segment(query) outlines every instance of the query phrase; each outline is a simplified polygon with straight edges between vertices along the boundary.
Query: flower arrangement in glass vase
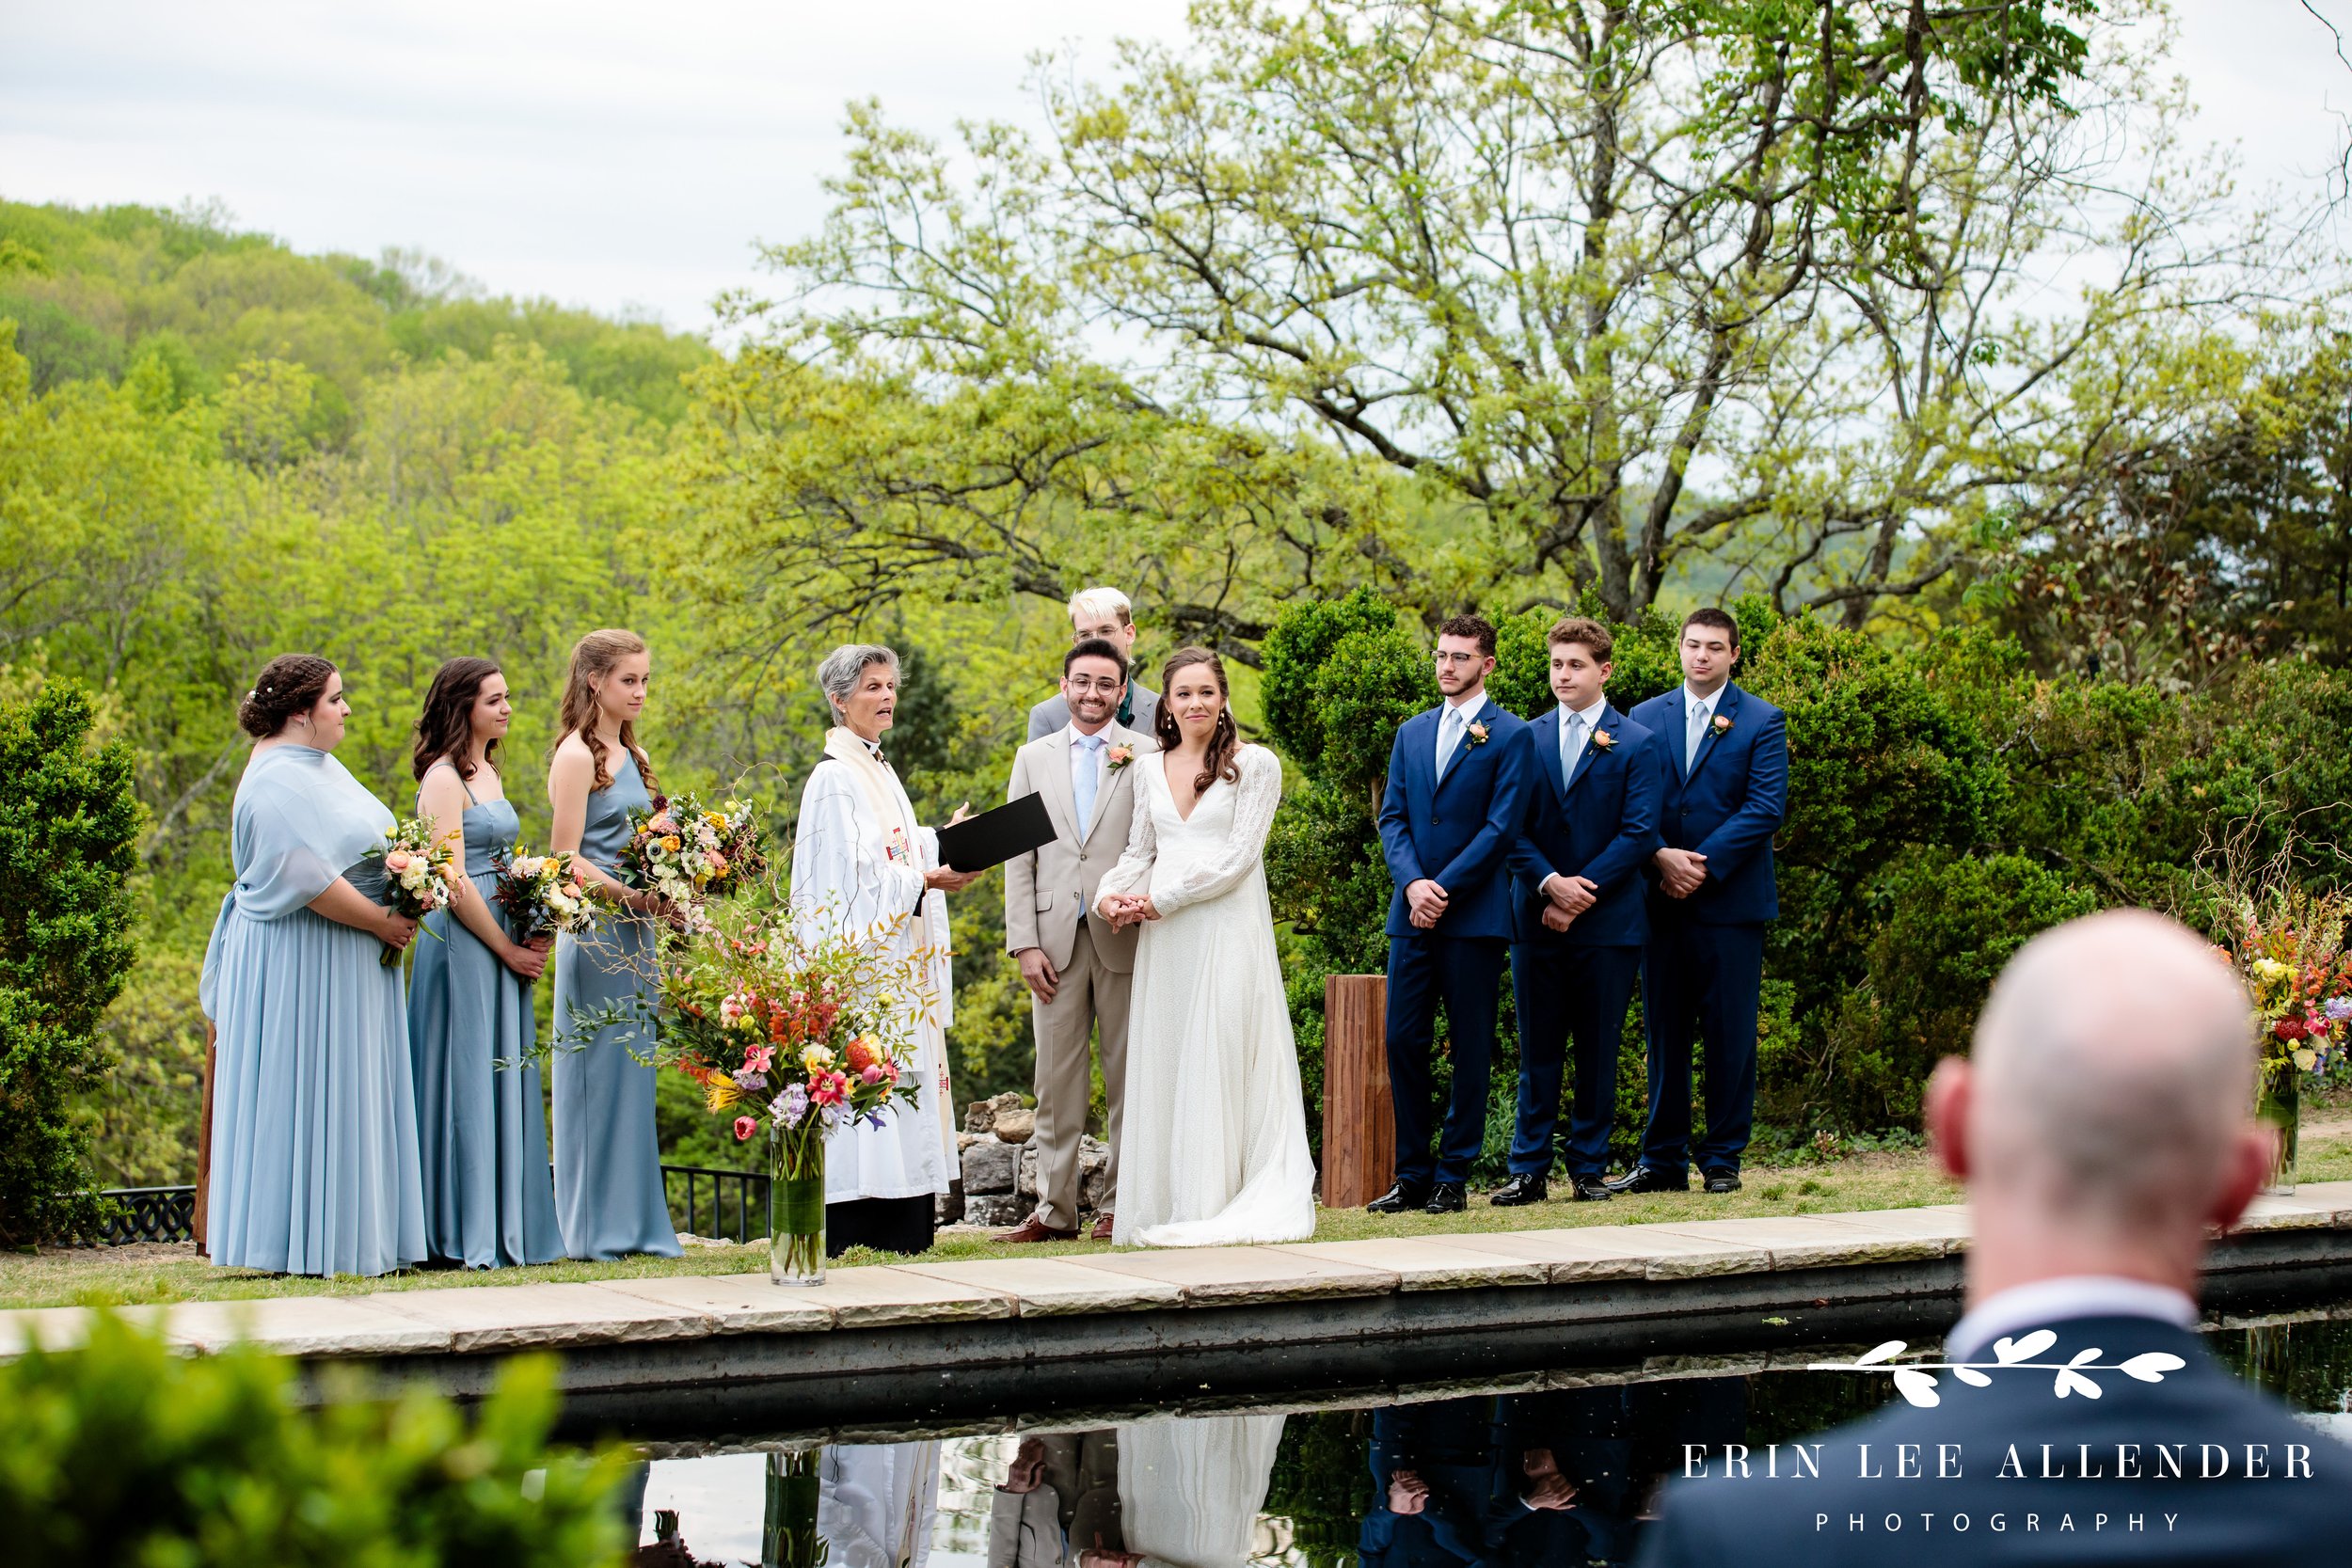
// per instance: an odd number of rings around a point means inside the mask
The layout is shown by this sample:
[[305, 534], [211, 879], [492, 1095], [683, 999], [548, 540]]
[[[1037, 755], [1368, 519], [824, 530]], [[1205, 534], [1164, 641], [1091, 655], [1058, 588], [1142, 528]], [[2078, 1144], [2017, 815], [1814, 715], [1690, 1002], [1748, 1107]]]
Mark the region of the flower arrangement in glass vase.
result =
[[[451, 902], [456, 879], [462, 874], [451, 841], [435, 837], [435, 824], [429, 819], [406, 819], [387, 830], [385, 844], [369, 850], [362, 859], [380, 860], [385, 881], [379, 900], [395, 911], [416, 921]], [[379, 963], [388, 968], [399, 962], [402, 949], [385, 944]]]
[[2272, 1183], [2273, 1191], [2291, 1191], [2294, 1184], [2302, 1078], [2325, 1071], [2342, 1061], [2352, 1015], [2352, 955], [2344, 949], [2352, 904], [2340, 893], [2315, 894], [2282, 879], [2253, 895], [2238, 894], [2226, 906], [2227, 952], [2252, 995], [2259, 1022], [2258, 1114], [2279, 1130], [2280, 1148]]
[[690, 793], [658, 799], [650, 812], [631, 815], [632, 835], [620, 863], [621, 879], [633, 887], [657, 893], [677, 909], [688, 925], [701, 924], [706, 902], [740, 892], [759, 879], [767, 867], [760, 847], [762, 832], [755, 809], [747, 801], [731, 798], [713, 809]]
[[912, 1069], [912, 1022], [929, 985], [926, 955], [891, 956], [875, 944], [805, 928], [778, 910], [737, 906], [707, 915], [700, 931], [665, 936], [659, 957], [659, 1031], [654, 1058], [700, 1083], [711, 1113], [730, 1117], [737, 1140], [769, 1137], [771, 1212], [771, 1275], [780, 1284], [819, 1284], [824, 1273], [824, 1141], [828, 1132], [847, 1123], [914, 1112], [919, 1104], [920, 1074]]

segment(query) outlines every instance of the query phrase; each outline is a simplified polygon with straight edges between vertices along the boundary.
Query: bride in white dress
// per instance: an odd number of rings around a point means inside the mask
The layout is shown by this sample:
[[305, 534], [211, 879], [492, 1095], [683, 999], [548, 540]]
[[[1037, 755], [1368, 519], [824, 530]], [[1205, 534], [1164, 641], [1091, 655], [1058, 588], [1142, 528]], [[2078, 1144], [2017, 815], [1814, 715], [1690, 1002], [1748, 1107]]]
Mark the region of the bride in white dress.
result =
[[1184, 648], [1165, 668], [1157, 727], [1162, 752], [1137, 757], [1136, 809], [1125, 855], [1099, 885], [1096, 908], [1118, 925], [1144, 921], [1132, 989], [1120, 1180], [1113, 1240], [1121, 1244], [1188, 1246], [1300, 1240], [1314, 1232], [1313, 1181], [1296, 1057], [1275, 941], [1262, 852], [1280, 794], [1280, 763], [1265, 748], [1238, 743], [1221, 662], [1205, 649]]

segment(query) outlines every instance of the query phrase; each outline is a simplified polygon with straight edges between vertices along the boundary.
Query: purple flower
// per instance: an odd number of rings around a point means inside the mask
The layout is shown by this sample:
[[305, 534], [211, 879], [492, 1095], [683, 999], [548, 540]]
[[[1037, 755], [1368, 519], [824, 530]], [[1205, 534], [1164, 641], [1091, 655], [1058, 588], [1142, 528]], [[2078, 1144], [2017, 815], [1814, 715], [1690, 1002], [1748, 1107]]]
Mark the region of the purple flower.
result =
[[804, 1083], [796, 1082], [787, 1085], [771, 1103], [771, 1113], [781, 1125], [789, 1128], [798, 1126], [808, 1111], [809, 1098]]
[[746, 1069], [735, 1070], [732, 1076], [738, 1087], [747, 1092], [763, 1090], [767, 1085], [767, 1079], [764, 1073]]
[[2323, 1010], [2326, 1016], [2332, 1021], [2341, 1022], [2352, 1018], [2352, 997], [2340, 997], [2328, 1000], [2325, 1005]]

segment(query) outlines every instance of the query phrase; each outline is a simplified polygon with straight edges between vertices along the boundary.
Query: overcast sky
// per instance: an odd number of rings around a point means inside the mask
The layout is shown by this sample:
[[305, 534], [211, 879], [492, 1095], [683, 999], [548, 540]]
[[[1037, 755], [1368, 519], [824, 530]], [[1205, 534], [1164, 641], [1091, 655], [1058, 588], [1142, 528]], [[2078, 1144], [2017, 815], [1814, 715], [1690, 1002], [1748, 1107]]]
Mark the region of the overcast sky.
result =
[[[0, 0], [0, 197], [86, 204], [221, 199], [243, 226], [272, 231], [303, 251], [421, 247], [501, 293], [542, 294], [611, 312], [631, 308], [678, 327], [702, 329], [719, 290], [759, 280], [751, 246], [809, 232], [825, 211], [819, 181], [836, 161], [843, 103], [878, 96], [895, 120], [945, 134], [958, 118], [1030, 118], [1025, 57], [1066, 42], [1106, 71], [1114, 36], [1175, 36], [1183, 27], [1183, 0], [894, 0], [637, 3], [416, 0], [377, 8], [223, 0]], [[2242, 144], [2245, 181], [2316, 189], [2342, 143], [2336, 112], [2352, 110], [2352, 73], [2299, 0], [2178, 0], [2184, 40], [2176, 61], [2203, 109], [2203, 134]], [[2351, 34], [2352, 0], [2313, 0]]]

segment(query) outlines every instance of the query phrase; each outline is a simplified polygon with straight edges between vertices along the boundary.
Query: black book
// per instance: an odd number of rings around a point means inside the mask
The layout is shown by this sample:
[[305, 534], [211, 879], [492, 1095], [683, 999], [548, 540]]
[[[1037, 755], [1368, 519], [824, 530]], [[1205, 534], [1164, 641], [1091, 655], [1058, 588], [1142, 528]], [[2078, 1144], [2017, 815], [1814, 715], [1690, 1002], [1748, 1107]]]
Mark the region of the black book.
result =
[[955, 870], [967, 872], [994, 866], [1054, 841], [1057, 833], [1041, 796], [1032, 793], [959, 823], [936, 829], [941, 863]]

